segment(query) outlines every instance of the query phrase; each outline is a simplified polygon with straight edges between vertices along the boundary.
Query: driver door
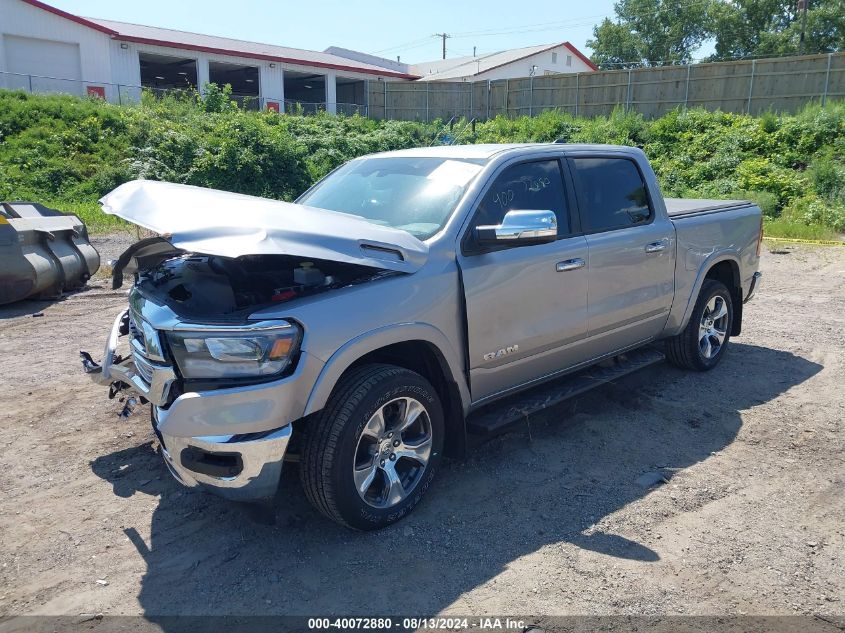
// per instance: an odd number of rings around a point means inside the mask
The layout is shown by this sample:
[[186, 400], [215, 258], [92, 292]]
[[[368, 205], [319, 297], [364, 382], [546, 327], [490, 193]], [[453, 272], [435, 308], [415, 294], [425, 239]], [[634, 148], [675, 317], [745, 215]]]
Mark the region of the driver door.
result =
[[[560, 162], [556, 156], [506, 165], [492, 180], [476, 210], [462, 242], [458, 260], [461, 271], [466, 304], [470, 383], [473, 402], [478, 403], [551, 375], [582, 361], [582, 344], [587, 332], [587, 242], [572, 223], [577, 220], [570, 211], [574, 206], [571, 188], [566, 186]], [[531, 244], [492, 245], [479, 243], [476, 230], [478, 226], [501, 225], [506, 213], [513, 210], [552, 210], [557, 217], [558, 233], [556, 241]]]

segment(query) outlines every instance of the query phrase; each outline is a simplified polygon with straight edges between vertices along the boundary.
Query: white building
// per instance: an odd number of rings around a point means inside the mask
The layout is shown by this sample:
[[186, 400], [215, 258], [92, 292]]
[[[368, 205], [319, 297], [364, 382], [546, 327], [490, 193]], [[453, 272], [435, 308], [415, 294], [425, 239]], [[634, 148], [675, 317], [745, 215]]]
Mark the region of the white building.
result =
[[412, 64], [407, 64], [337, 47], [329, 47], [326, 52], [352, 60], [382, 67], [416, 76], [418, 81], [444, 81], [453, 82], [510, 79], [555, 74], [592, 72], [598, 69], [592, 61], [568, 42], [512, 49], [474, 56], [457, 57]]
[[411, 65], [335, 47], [319, 52], [73, 15], [37, 0], [0, 0], [0, 88], [96, 95], [114, 102], [137, 101], [142, 89], [165, 90], [200, 88], [208, 82], [231, 84], [234, 95], [254, 108], [291, 109], [297, 104], [306, 111], [321, 109], [333, 112], [367, 111], [367, 81], [475, 81], [569, 72], [590, 72], [597, 68], [569, 43], [510, 50], [476, 57], [465, 57]]
[[250, 98], [255, 107], [278, 109], [284, 104], [301, 103], [305, 109], [324, 108], [330, 112], [354, 110], [366, 104], [365, 80], [395, 81], [416, 79], [413, 75], [324, 53], [91, 18], [82, 18], [35, 0], [0, 0], [0, 88], [21, 89], [37, 92], [64, 92], [101, 95], [111, 101], [137, 100], [142, 87], [161, 90], [202, 86], [207, 82], [232, 85], [234, 95]]

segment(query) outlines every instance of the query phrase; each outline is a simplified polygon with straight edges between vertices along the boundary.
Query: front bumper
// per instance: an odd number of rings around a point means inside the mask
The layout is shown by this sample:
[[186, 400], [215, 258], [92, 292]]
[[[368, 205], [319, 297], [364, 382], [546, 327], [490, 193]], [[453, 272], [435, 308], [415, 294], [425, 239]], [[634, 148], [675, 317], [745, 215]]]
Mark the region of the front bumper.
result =
[[87, 354], [82, 354], [85, 371], [98, 384], [117, 386], [140, 395], [151, 403], [154, 428], [162, 446], [162, 454], [169, 469], [177, 480], [191, 488], [201, 487], [229, 499], [239, 501], [257, 501], [272, 497], [278, 488], [284, 456], [292, 433], [291, 422], [302, 417], [310, 389], [324, 365], [320, 360], [302, 351], [292, 374], [273, 382], [183, 393], [174, 399], [171, 390], [177, 379], [174, 369], [165, 363], [154, 362], [134, 353], [123, 360], [116, 352], [126, 314], [124, 310], [115, 320], [106, 345], [102, 366], [96, 365]]
[[747, 303], [752, 300], [756, 293], [759, 289], [762, 278], [762, 273], [758, 271], [753, 274], [749, 290], [746, 296], [743, 301], [743, 303]]
[[263, 434], [253, 434], [237, 436], [210, 436], [186, 438], [159, 435], [164, 460], [172, 475], [181, 483], [190, 488], [200, 487], [233, 501], [258, 501], [273, 498], [279, 485], [284, 456], [293, 431], [290, 424], [282, 428]]

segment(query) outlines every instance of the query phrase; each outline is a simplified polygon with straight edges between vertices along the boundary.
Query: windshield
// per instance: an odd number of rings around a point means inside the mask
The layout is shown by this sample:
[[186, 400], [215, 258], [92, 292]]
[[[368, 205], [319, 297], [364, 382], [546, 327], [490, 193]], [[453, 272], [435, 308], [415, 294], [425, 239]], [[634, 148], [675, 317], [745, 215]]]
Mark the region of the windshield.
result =
[[484, 160], [459, 160], [431, 157], [384, 157], [353, 160], [332, 173], [299, 199], [298, 203], [314, 207], [357, 215], [373, 223], [405, 230], [420, 239], [427, 239], [442, 229], [472, 179], [481, 170]]

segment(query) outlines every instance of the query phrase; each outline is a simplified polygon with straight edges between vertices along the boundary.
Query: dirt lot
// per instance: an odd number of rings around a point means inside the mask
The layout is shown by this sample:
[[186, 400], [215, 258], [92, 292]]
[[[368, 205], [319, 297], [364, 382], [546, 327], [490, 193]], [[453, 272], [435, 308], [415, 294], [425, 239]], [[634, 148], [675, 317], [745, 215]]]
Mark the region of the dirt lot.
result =
[[[431, 613], [474, 614], [843, 614], [845, 610], [845, 464], [843, 460], [845, 390], [845, 248], [800, 248], [769, 245], [761, 266], [765, 276], [762, 292], [747, 308], [744, 331], [718, 369], [707, 374], [686, 373], [661, 364], [567, 404], [474, 451], [464, 462], [447, 461], [427, 499], [409, 519], [381, 533], [354, 534], [324, 520], [305, 501], [292, 467], [285, 475], [275, 525], [256, 524], [242, 508], [203, 493], [185, 491], [172, 480], [156, 452], [146, 407], [124, 422], [116, 418], [120, 405], [82, 375], [76, 354], [81, 347], [99, 355], [109, 326], [126, 297], [99, 278], [93, 288], [55, 303], [28, 302], [0, 309], [0, 614], [316, 614]], [[669, 483], [645, 489], [637, 479], [659, 469]], [[105, 259], [116, 256], [125, 238], [100, 243]]]

